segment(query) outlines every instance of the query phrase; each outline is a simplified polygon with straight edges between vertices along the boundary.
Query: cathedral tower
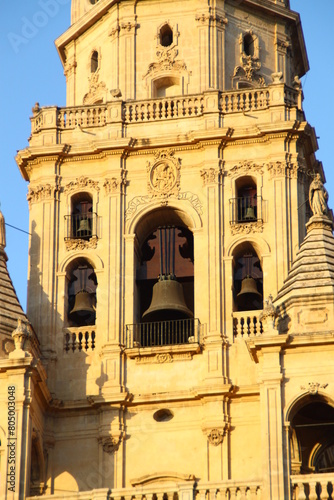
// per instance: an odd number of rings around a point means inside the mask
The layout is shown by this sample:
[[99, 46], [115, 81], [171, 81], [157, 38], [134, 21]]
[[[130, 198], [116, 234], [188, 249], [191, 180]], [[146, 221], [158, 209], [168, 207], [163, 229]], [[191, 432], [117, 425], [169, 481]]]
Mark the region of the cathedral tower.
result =
[[[29, 373], [33, 396], [22, 390], [25, 473], [16, 472], [17, 497], [7, 491], [4, 498], [23, 498], [42, 493], [46, 498], [95, 499], [145, 498], [190, 500], [201, 497], [265, 499], [329, 498], [333, 488], [334, 446], [330, 431], [334, 418], [333, 327], [334, 241], [322, 166], [315, 156], [317, 145], [315, 133], [304, 117], [300, 79], [309, 69], [299, 15], [290, 9], [289, 0], [153, 0], [72, 0], [71, 27], [55, 41], [67, 81], [67, 106], [34, 107], [29, 147], [18, 152], [17, 162], [23, 177], [29, 182], [30, 236], [27, 318], [24, 327], [35, 340], [34, 350], [26, 343], [20, 358], [18, 346], [0, 360], [8, 376], [27, 359], [34, 359], [16, 384], [25, 384]], [[5, 462], [1, 460], [1, 474], [6, 475]]]

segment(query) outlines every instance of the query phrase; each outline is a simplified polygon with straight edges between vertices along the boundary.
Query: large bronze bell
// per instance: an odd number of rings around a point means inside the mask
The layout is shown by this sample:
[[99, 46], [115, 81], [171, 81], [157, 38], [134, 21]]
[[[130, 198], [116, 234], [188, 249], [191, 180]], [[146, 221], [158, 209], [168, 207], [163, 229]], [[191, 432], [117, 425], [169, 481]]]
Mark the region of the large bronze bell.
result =
[[74, 318], [77, 314], [80, 317], [87, 317], [95, 315], [95, 308], [94, 303], [95, 299], [94, 294], [90, 293], [85, 290], [80, 290], [75, 296], [75, 300], [73, 308], [70, 312], [70, 316]]
[[240, 310], [247, 310], [258, 309], [256, 302], [261, 301], [262, 303], [262, 294], [258, 291], [255, 279], [247, 275], [242, 281], [241, 285], [241, 289], [237, 296], [238, 305]]
[[153, 286], [152, 299], [149, 307], [142, 316], [144, 320], [149, 322], [174, 320], [181, 319], [192, 318], [193, 314], [187, 306], [185, 302], [182, 284], [175, 279], [166, 277], [168, 279], [161, 279]]

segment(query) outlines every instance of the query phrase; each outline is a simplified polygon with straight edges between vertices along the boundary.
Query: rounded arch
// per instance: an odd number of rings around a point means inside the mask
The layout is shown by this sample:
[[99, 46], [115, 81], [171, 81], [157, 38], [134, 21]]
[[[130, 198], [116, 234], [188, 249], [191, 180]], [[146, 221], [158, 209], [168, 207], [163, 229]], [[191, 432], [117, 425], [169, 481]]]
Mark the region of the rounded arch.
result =
[[324, 391], [318, 390], [317, 394], [313, 394], [309, 391], [305, 391], [301, 393], [296, 397], [292, 398], [284, 410], [284, 417], [286, 422], [291, 422], [300, 409], [307, 405], [311, 403], [318, 402], [325, 403], [334, 408], [334, 400], [324, 393]]
[[71, 263], [76, 263], [81, 260], [84, 260], [91, 264], [95, 272], [103, 271], [104, 267], [104, 264], [102, 259], [97, 255], [95, 253], [89, 254], [82, 252], [73, 252], [69, 255], [60, 263], [59, 270], [60, 273], [64, 273], [71, 269]]
[[[153, 201], [150, 203], [137, 208], [136, 212], [126, 225], [125, 232], [126, 235], [136, 234], [139, 240], [143, 241], [153, 227], [152, 220], [155, 220], [157, 216], [165, 214], [171, 215], [174, 211], [174, 219], [168, 222], [174, 224], [180, 223], [192, 231], [202, 228], [202, 220], [199, 214], [189, 202], [188, 205], [187, 210], [185, 210], [184, 201], [174, 200], [169, 200], [168, 206], [162, 206], [160, 201]], [[162, 218], [161, 225], [164, 222]]]
[[248, 243], [252, 245], [258, 256], [261, 260], [265, 255], [271, 254], [271, 250], [270, 246], [267, 241], [262, 238], [263, 237], [255, 236], [248, 237], [245, 240], [245, 236], [241, 236], [231, 243], [227, 250], [227, 257], [233, 257], [237, 248], [242, 246], [244, 244]]

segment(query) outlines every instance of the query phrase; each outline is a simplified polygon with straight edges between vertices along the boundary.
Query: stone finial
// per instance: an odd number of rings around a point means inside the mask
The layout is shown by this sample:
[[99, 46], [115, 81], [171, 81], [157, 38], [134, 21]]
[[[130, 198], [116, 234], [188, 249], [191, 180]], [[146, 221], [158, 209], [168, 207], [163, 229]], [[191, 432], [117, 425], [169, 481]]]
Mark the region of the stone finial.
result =
[[5, 220], [3, 215], [1, 211], [0, 212], [0, 250], [4, 250], [4, 249], [6, 245], [6, 239], [5, 224]]
[[309, 192], [309, 201], [313, 214], [317, 216], [320, 215], [327, 215], [328, 211], [327, 201], [328, 199], [328, 193], [323, 184], [319, 173], [317, 173], [314, 178], [310, 185]]
[[266, 305], [263, 311], [259, 317], [259, 319], [262, 323], [263, 329], [263, 334], [274, 334], [278, 333], [277, 329], [276, 320], [278, 316], [277, 310], [273, 304], [273, 299], [272, 295], [269, 295], [268, 299], [265, 300]]
[[18, 319], [18, 325], [16, 329], [12, 332], [12, 336], [14, 340], [15, 346], [14, 351], [9, 354], [9, 358], [22, 358], [30, 356], [29, 351], [31, 334], [29, 326], [25, 323], [23, 323], [21, 319]]

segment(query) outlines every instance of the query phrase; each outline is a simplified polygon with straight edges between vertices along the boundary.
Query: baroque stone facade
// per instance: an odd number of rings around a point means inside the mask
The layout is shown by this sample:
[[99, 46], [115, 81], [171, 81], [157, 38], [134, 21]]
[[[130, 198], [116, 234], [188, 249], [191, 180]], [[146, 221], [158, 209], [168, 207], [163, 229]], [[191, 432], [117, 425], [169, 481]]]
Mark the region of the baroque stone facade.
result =
[[[56, 42], [66, 77], [67, 107], [34, 107], [29, 147], [19, 152], [16, 159], [22, 175], [29, 183], [30, 237], [27, 316], [19, 305], [6, 268], [4, 221], [0, 218], [0, 468], [0, 498], [19, 499], [30, 497], [105, 500], [110, 498], [196, 500], [207, 497], [285, 500], [331, 498], [334, 481], [334, 442], [331, 431], [334, 420], [334, 300], [334, 242], [321, 163], [315, 159], [316, 134], [304, 118], [300, 79], [309, 69], [298, 15], [290, 10], [288, 0], [260, 0], [174, 1], [72, 0], [72, 25]], [[11, 422], [15, 423], [15, 446], [10, 442]], [[8, 462], [15, 447], [15, 469]]]

